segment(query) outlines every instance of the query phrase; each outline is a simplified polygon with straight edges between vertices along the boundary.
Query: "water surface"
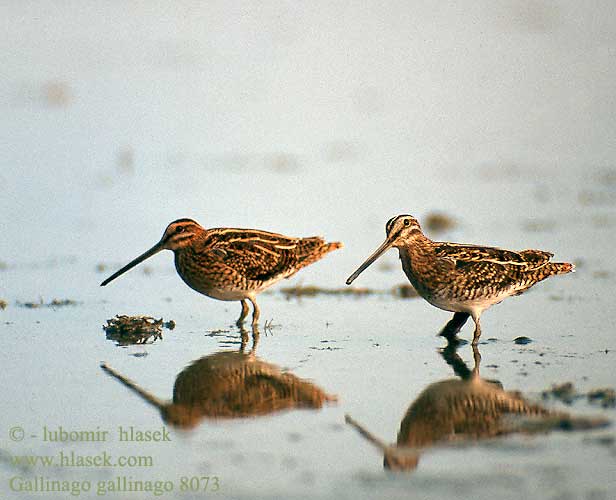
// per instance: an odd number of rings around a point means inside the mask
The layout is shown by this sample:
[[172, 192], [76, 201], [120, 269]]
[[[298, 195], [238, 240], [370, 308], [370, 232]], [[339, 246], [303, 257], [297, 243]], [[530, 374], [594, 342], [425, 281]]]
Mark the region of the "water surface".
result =
[[[339, 399], [316, 409], [291, 409], [244, 418], [203, 418], [189, 431], [166, 425], [159, 411], [99, 368], [103, 361], [161, 400], [171, 400], [177, 375], [200, 358], [240, 349], [240, 332], [233, 325], [240, 304], [213, 301], [188, 289], [175, 274], [170, 253], [163, 253], [103, 289], [97, 286], [108, 274], [154, 244], [170, 221], [189, 216], [206, 226], [254, 227], [299, 236], [321, 234], [346, 246], [300, 273], [287, 284], [342, 287], [345, 279], [383, 240], [385, 222], [396, 213], [412, 213], [421, 221], [436, 211], [451, 216], [456, 225], [434, 238], [518, 248], [553, 250], [556, 259], [576, 262], [577, 273], [548, 280], [520, 297], [509, 299], [482, 316], [482, 374], [534, 399], [553, 384], [571, 381], [580, 392], [616, 385], [612, 320], [615, 276], [611, 269], [616, 221], [613, 65], [616, 31], [609, 1], [581, 10], [576, 2], [498, 2], [463, 7], [396, 3], [283, 5], [278, 2], [198, 5], [192, 3], [83, 6], [80, 2], [12, 3], [1, 6], [5, 37], [2, 43], [0, 183], [0, 298], [8, 303], [0, 313], [4, 405], [0, 421], [2, 498], [66, 498], [66, 494], [10, 492], [10, 478], [80, 481], [171, 481], [168, 497], [275, 498], [451, 498], [614, 498], [614, 429], [532, 436], [513, 435], [468, 447], [430, 449], [412, 473], [393, 474], [383, 470], [383, 456], [343, 421], [347, 412], [385, 441], [394, 443], [405, 411], [426, 386], [453, 375], [437, 350], [445, 344], [435, 336], [450, 316], [419, 300], [388, 296], [287, 298], [275, 288], [259, 297], [264, 322], [255, 356]], [[145, 314], [177, 323], [155, 343], [120, 347], [106, 338], [101, 325], [117, 314]], [[151, 467], [16, 467], [11, 456], [57, 456], [66, 454], [152, 457]], [[354, 285], [386, 290], [405, 281], [394, 250], [359, 277]], [[109, 431], [103, 442], [45, 442], [44, 431]], [[551, 408], [614, 419], [614, 412], [578, 399], [570, 408], [555, 400], [543, 402]], [[181, 492], [182, 478], [217, 477], [220, 491]], [[168, 435], [170, 441], [119, 441], [119, 427]], [[75, 305], [29, 308], [20, 303], [73, 299]], [[151, 498], [153, 494], [108, 492], [118, 498]], [[472, 364], [471, 346], [461, 346], [459, 356]], [[525, 346], [513, 344], [520, 335], [533, 340]], [[461, 336], [472, 337], [470, 323]]]

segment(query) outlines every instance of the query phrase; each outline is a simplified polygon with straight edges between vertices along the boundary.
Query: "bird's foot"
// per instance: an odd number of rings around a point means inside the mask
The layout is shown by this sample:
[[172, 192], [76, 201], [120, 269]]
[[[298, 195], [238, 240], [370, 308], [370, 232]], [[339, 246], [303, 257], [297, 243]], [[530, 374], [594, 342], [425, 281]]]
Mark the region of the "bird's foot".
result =
[[438, 335], [446, 338], [449, 340], [456, 339], [458, 334], [466, 322], [469, 317], [469, 313], [459, 312], [455, 312], [451, 320], [445, 325]]
[[447, 347], [451, 347], [456, 348], [466, 345], [469, 343], [467, 340], [457, 336], [458, 335], [453, 335], [455, 336], [443, 336], [446, 338], [447, 342]]

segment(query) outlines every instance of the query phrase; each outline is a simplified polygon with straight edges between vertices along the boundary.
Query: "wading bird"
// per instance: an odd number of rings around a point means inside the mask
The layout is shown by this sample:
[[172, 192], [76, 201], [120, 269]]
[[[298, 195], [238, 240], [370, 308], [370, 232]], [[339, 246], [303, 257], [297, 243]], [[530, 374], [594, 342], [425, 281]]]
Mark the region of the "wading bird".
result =
[[320, 237], [296, 238], [254, 229], [220, 228], [205, 229], [193, 220], [184, 218], [170, 223], [158, 243], [102, 282], [102, 287], [148, 258], [163, 250], [174, 251], [176, 270], [184, 282], [194, 290], [215, 299], [226, 301], [240, 301], [242, 309], [237, 322], [241, 326], [249, 311], [247, 300], [253, 304], [252, 324], [257, 326], [260, 313], [255, 296], [283, 278], [289, 278], [302, 268], [320, 259], [329, 252], [342, 247], [340, 242], [327, 243]]
[[480, 317], [483, 311], [512, 295], [519, 295], [537, 283], [553, 275], [569, 273], [575, 269], [571, 263], [551, 263], [552, 253], [529, 249], [518, 252], [492, 247], [433, 241], [424, 235], [417, 220], [409, 215], [399, 215], [389, 220], [386, 225], [386, 241], [345, 281], [349, 285], [384, 252], [394, 246], [398, 249], [403, 269], [409, 280], [420, 295], [431, 304], [443, 310], [454, 312], [454, 316], [441, 331], [440, 335], [453, 339], [471, 315], [475, 324], [473, 345], [477, 344], [481, 334]]

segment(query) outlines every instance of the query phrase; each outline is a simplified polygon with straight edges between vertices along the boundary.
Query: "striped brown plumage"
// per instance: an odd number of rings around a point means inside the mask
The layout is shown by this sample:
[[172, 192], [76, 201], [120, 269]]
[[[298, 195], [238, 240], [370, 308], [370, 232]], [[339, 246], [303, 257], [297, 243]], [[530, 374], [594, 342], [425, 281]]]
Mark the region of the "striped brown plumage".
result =
[[340, 242], [327, 243], [320, 237], [295, 238], [261, 230], [236, 228], [221, 228], [205, 229], [192, 219], [179, 219], [169, 224], [159, 243], [115, 273], [101, 284], [103, 286], [147, 258], [164, 249], [174, 251], [176, 271], [186, 284], [200, 293], [219, 300], [239, 300], [243, 308], [237, 324], [242, 323], [248, 313], [247, 299], [253, 304], [253, 325], [257, 325], [260, 311], [256, 301], [256, 295], [281, 279], [289, 278], [302, 268], [320, 259], [329, 252], [342, 247]]
[[337, 396], [328, 393], [310, 381], [302, 379], [276, 365], [264, 361], [257, 357], [253, 349], [250, 353], [223, 351], [205, 356], [193, 362], [177, 375], [173, 390], [173, 401], [166, 401], [155, 396], [144, 389], [106, 364], [100, 365], [103, 370], [158, 409], [166, 424], [183, 429], [192, 429], [204, 419], [228, 419], [253, 417], [270, 414], [287, 409], [318, 409], [327, 403], [337, 402]]
[[408, 471], [417, 468], [422, 453], [433, 446], [446, 446], [450, 444], [467, 444], [482, 440], [496, 438], [515, 433], [531, 434], [548, 432], [552, 430], [594, 429], [608, 426], [610, 421], [602, 417], [578, 416], [546, 407], [525, 398], [517, 391], [506, 391], [499, 382], [482, 378], [479, 373], [481, 356], [477, 347], [473, 345], [474, 366], [471, 370], [457, 353], [458, 342], [451, 342], [440, 352], [446, 362], [451, 365], [457, 377], [438, 381], [430, 384], [411, 403], [402, 419], [395, 444], [389, 445], [371, 433], [347, 414], [346, 421], [353, 426], [369, 441], [379, 448], [384, 454], [384, 467], [398, 471]]
[[348, 285], [385, 251], [392, 247], [398, 248], [403, 269], [409, 280], [421, 296], [434, 306], [455, 313], [453, 318], [442, 331], [441, 335], [454, 338], [470, 315], [474, 319], [475, 325], [473, 344], [477, 343], [481, 333], [480, 320], [481, 312], [509, 296], [520, 294], [539, 282], [551, 276], [571, 272], [575, 267], [569, 263], [554, 263], [550, 261], [553, 254], [544, 251], [529, 249], [518, 252], [492, 247], [433, 241], [424, 235], [417, 220], [409, 215], [400, 215], [391, 219], [386, 225], [387, 239], [347, 280]]

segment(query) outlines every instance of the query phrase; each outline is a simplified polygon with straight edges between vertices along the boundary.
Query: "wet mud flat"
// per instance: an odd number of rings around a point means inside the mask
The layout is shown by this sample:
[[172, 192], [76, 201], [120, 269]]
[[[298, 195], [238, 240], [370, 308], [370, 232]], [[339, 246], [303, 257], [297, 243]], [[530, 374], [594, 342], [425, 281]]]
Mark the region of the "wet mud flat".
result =
[[[354, 269], [364, 255], [344, 254], [258, 296], [263, 315], [258, 333], [234, 325], [239, 305], [210, 300], [188, 289], [176, 276], [170, 259], [161, 259], [109, 291], [100, 292], [101, 277], [116, 266], [97, 258], [43, 260], [27, 264], [6, 260], [1, 270], [0, 332], [6, 342], [0, 358], [5, 371], [7, 406], [1, 424], [15, 436], [3, 442], [0, 461], [1, 483], [7, 498], [21, 498], [41, 487], [46, 497], [66, 498], [66, 492], [51, 491], [52, 485], [79, 482], [84, 498], [104, 496], [149, 497], [155, 489], [168, 498], [216, 493], [221, 498], [447, 498], [465, 496], [476, 498], [615, 498], [613, 472], [616, 456], [614, 393], [615, 344], [610, 322], [614, 282], [601, 241], [607, 240], [609, 214], [592, 206], [590, 214], [569, 220], [576, 233], [575, 239], [558, 219], [519, 222], [520, 239], [539, 247], [566, 249], [578, 268], [577, 274], [553, 280], [491, 309], [482, 318], [483, 335], [476, 350], [469, 343], [473, 327], [466, 324], [455, 347], [436, 335], [452, 315], [431, 307], [405, 282], [398, 258], [390, 254], [352, 287], [344, 287], [343, 277]], [[435, 237], [454, 240], [462, 227], [470, 234], [477, 223], [441, 215], [428, 224]], [[106, 432], [107, 440], [44, 440], [45, 428], [83, 435]], [[89, 459], [131, 460], [132, 466], [81, 467]], [[52, 468], [28, 457], [74, 457]], [[490, 243], [505, 240], [512, 228], [490, 228]], [[370, 234], [354, 245], [370, 250], [383, 234]]]
[[[521, 491], [544, 499], [571, 492], [581, 497], [611, 498], [616, 488], [610, 477], [616, 454], [611, 376], [613, 357], [609, 337], [594, 336], [580, 349], [580, 338], [556, 326], [566, 301], [552, 301], [550, 289], [534, 294], [533, 299], [496, 307], [486, 319], [483, 338], [476, 351], [464, 341], [450, 349], [444, 339], [434, 337], [449, 317], [415, 297], [402, 298], [386, 287], [374, 287], [379, 293], [339, 294], [336, 287], [294, 285], [290, 288], [310, 293], [292, 293], [281, 287], [261, 296], [262, 308], [273, 322], [253, 339], [253, 331], [232, 326], [236, 312], [234, 307], [187, 294], [181, 306], [159, 291], [141, 295], [136, 319], [124, 314], [136, 309], [128, 291], [103, 301], [73, 294], [71, 300], [10, 299], [2, 312], [8, 397], [16, 402], [2, 418], [8, 428], [22, 427], [31, 437], [3, 445], [2, 480], [44, 489], [55, 481], [79, 481], [112, 495], [139, 498], [155, 487], [170, 499], [193, 487], [219, 488], [221, 498], [253, 498], [255, 489], [261, 498], [304, 498], [308, 491], [317, 498], [405, 497], [411, 489], [422, 497], [445, 498], [465, 492], [476, 498], [515, 498]], [[152, 458], [152, 467], [77, 468], [15, 465], [13, 456], [62, 456], [142, 456]], [[467, 414], [465, 429], [438, 419], [447, 415], [447, 397], [468, 392], [469, 387], [514, 401], [501, 404], [502, 420], [494, 420], [494, 403], [484, 404], [473, 393], [465, 407], [485, 410], [473, 423]], [[42, 441], [42, 427], [68, 431], [108, 431], [107, 441]], [[426, 422], [409, 417], [426, 394], [439, 406]], [[150, 436], [166, 431], [170, 441], [139, 441], [137, 431]], [[520, 419], [510, 411], [526, 404], [533, 410]], [[120, 440], [118, 428], [133, 429], [134, 440]], [[537, 306], [557, 311], [536, 322]], [[65, 498], [62, 492], [44, 491], [46, 497]], [[156, 278], [156, 273], [138, 278], [146, 285]], [[108, 333], [127, 329], [121, 341]], [[459, 336], [470, 340], [472, 328], [465, 328]], [[7, 490], [8, 498], [20, 498], [23, 493]], [[24, 372], [24, 365], [42, 367]], [[531, 342], [516, 342], [523, 334]], [[357, 307], [371, 314], [358, 316]], [[93, 490], [79, 496], [94, 498]], [[93, 283], [99, 277], [90, 270]], [[422, 436], [416, 443], [409, 436]]]
[[[3, 409], [0, 413], [0, 498], [261, 498], [574, 499], [611, 500], [616, 497], [614, 289], [613, 250], [616, 245], [616, 179], [610, 106], [614, 68], [604, 42], [614, 37], [609, 4], [581, 10], [575, 5], [500, 5], [447, 12], [417, 5], [392, 16], [380, 6], [325, 4], [316, 9], [259, 9], [158, 12], [154, 9], [56, 6], [52, 14], [22, 2], [6, 10], [10, 50], [5, 53], [2, 136], [7, 138], [0, 178], [4, 236], [0, 242], [0, 324]], [[451, 316], [416, 297], [393, 250], [349, 288], [343, 281], [382, 240], [386, 220], [410, 212], [433, 239], [517, 249], [538, 248], [576, 265], [578, 272], [543, 284], [483, 314], [483, 333], [476, 351], [467, 342], [452, 347], [436, 335]], [[258, 296], [263, 315], [258, 337], [234, 325], [239, 304], [212, 301], [192, 291], [177, 277], [171, 256], [161, 254], [111, 288], [100, 289], [102, 279], [160, 236], [161, 225], [181, 217], [195, 218], [208, 227], [253, 227], [296, 236], [321, 234], [346, 246], [293, 279]], [[473, 328], [466, 324], [459, 337], [469, 342]]]

